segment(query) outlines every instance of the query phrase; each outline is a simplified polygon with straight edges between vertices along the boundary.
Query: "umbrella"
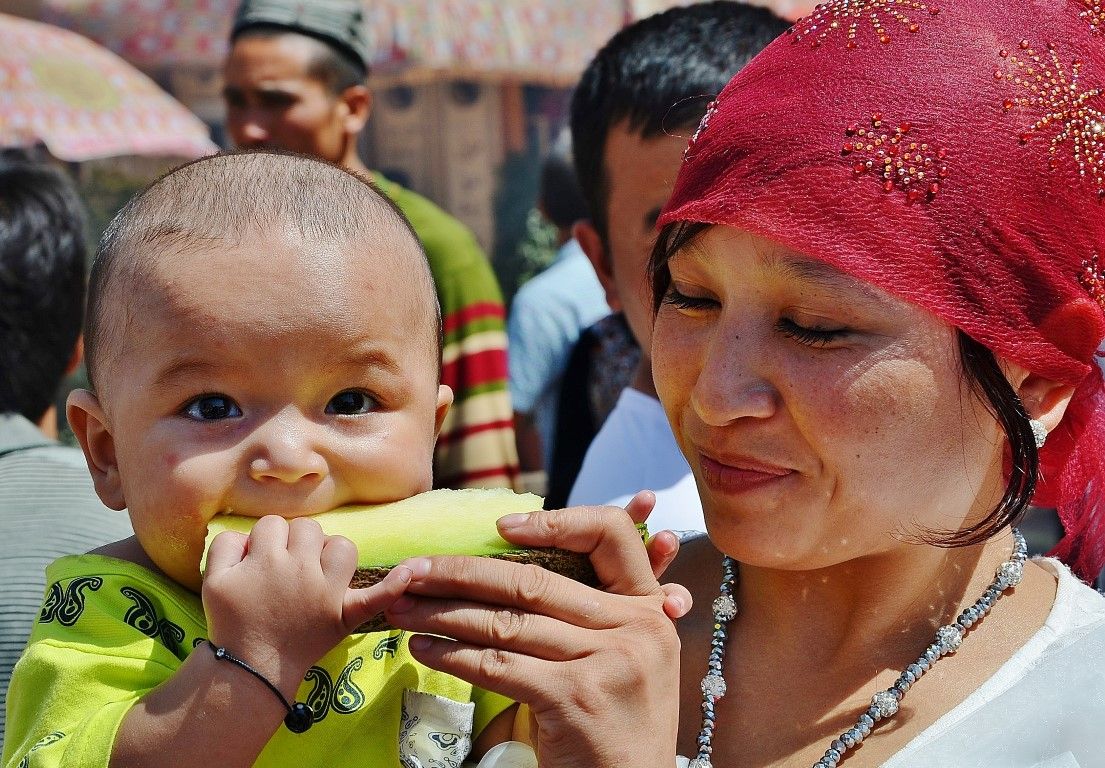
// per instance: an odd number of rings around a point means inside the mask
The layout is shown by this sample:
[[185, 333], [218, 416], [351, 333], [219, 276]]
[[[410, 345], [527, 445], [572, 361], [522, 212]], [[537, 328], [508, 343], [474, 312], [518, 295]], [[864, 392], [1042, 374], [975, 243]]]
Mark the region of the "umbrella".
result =
[[[631, 10], [625, 0], [365, 0], [366, 28], [375, 52], [372, 68], [385, 72], [447, 72], [466, 75], [499, 76], [567, 84], [574, 80], [598, 47], [630, 18]], [[149, 73], [180, 67], [219, 68], [227, 50], [227, 37], [237, 0], [41, 0], [40, 19], [87, 35]]]
[[217, 151], [205, 124], [158, 87], [152, 80], [112, 53], [78, 34], [53, 26], [0, 14], [0, 117], [0, 147], [25, 147], [44, 144], [52, 155], [67, 162], [122, 155], [155, 155], [197, 157]]
[[[464, 76], [503, 76], [515, 79], [570, 86], [599, 47], [625, 23], [658, 11], [697, 0], [365, 0], [366, 21], [376, 54], [372, 67], [383, 72], [405, 71], [446, 72]], [[236, 0], [41, 0], [41, 19], [84, 33], [148, 72], [183, 67], [216, 70], [221, 64]], [[792, 17], [813, 5], [813, 0], [756, 0]]]

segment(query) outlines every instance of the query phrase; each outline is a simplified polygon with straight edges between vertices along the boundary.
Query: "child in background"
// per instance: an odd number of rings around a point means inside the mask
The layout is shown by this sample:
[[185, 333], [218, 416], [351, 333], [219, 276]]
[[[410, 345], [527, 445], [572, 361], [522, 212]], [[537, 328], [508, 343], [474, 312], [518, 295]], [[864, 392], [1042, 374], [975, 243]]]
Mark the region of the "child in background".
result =
[[[413, 575], [402, 565], [371, 589], [349, 589], [357, 551], [347, 539], [326, 536], [309, 516], [351, 503], [389, 503], [430, 489], [433, 446], [453, 395], [440, 384], [440, 321], [432, 279], [418, 241], [400, 212], [361, 177], [321, 161], [291, 155], [260, 153], [211, 157], [178, 168], [137, 195], [110, 224], [92, 271], [85, 344], [91, 388], [72, 393], [67, 412], [103, 503], [128, 509], [136, 535], [89, 554], [62, 558], [48, 568], [46, 601], [10, 688], [4, 766], [196, 766], [215, 760], [219, 766], [458, 766], [468, 756], [509, 738], [513, 711], [509, 701], [415, 663], [400, 631], [350, 634], [401, 594]], [[202, 583], [199, 566], [209, 519], [230, 512], [261, 518], [250, 535], [224, 533], [214, 541]]]

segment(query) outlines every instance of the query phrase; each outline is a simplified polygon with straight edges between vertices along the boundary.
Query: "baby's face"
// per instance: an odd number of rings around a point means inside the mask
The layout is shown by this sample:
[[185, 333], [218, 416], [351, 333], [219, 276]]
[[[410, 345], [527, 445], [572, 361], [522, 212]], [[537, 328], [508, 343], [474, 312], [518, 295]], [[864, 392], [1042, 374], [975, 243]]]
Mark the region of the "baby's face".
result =
[[241, 245], [220, 244], [161, 255], [126, 309], [113, 308], [122, 324], [117, 348], [106, 362], [99, 396], [114, 443], [122, 493], [140, 543], [158, 566], [177, 581], [199, 590], [198, 566], [208, 521], [216, 514], [307, 516], [347, 504], [394, 501], [430, 489], [433, 443], [452, 394], [439, 385], [432, 295], [418, 275], [414, 247], [404, 242], [304, 244], [298, 235], [245, 236]]

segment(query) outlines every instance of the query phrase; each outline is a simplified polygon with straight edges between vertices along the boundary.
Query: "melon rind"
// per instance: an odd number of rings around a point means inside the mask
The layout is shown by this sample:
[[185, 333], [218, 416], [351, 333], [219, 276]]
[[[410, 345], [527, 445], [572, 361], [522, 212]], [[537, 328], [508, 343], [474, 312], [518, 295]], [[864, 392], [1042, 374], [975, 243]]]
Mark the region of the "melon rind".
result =
[[[501, 555], [521, 549], [498, 536], [495, 521], [508, 514], [541, 510], [543, 499], [533, 494], [519, 494], [507, 489], [441, 489], [422, 493], [401, 501], [378, 505], [350, 506], [313, 516], [327, 535], [344, 535], [358, 546], [358, 569], [392, 567], [407, 558], [422, 555]], [[248, 533], [259, 518], [220, 514], [210, 521], [200, 568], [205, 573], [207, 553], [216, 534], [229, 530]]]

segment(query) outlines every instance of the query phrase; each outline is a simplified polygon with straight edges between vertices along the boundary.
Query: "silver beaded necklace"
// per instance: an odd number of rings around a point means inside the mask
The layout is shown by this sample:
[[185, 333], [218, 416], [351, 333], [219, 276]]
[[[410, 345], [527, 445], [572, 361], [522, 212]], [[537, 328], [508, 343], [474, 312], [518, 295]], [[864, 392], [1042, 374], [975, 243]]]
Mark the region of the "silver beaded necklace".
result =
[[[989, 612], [1006, 590], [1020, 583], [1027, 556], [1026, 540], [1017, 529], [1013, 529], [1014, 544], [1011, 557], [997, 568], [994, 579], [978, 600], [959, 615], [954, 623], [939, 627], [933, 641], [916, 661], [908, 665], [891, 687], [875, 694], [869, 707], [859, 717], [854, 725], [836, 738], [813, 768], [836, 768], [846, 752], [864, 740], [879, 721], [890, 718], [897, 713], [900, 703], [911, 686], [941, 658], [956, 651], [970, 628]], [[733, 595], [737, 569], [736, 562], [727, 556], [723, 559], [723, 576], [719, 596], [713, 603], [714, 628], [711, 641], [707, 673], [701, 682], [703, 722], [697, 741], [698, 754], [689, 764], [689, 768], [712, 768], [712, 740], [715, 728], [715, 703], [727, 693], [723, 667], [729, 622], [739, 613]]]

